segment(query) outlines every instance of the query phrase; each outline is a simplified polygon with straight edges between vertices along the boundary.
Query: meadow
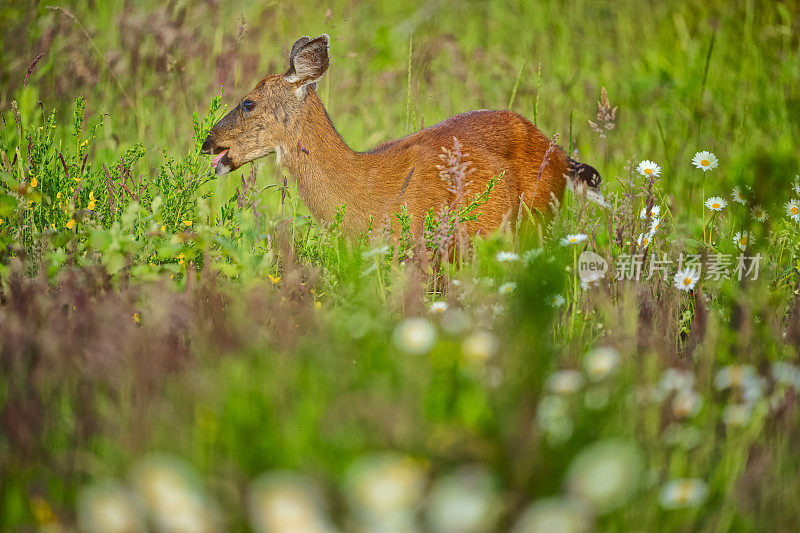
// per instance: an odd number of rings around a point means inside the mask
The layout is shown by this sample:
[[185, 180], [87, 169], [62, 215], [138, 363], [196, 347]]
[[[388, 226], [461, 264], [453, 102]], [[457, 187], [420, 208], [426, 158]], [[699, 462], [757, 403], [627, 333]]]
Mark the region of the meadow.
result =
[[[359, 2], [69, 2], [48, 4], [16, 0], [0, 4], [0, 529], [11, 531], [372, 531], [514, 532], [662, 531], [796, 531], [800, 524], [800, 412], [800, 3], [716, 0], [673, 2], [634, 0]], [[603, 175], [602, 201], [572, 189], [544, 216], [528, 212], [516, 227], [474, 238], [458, 262], [447, 261], [446, 239], [434, 228], [415, 239], [398, 212], [399, 234], [376, 231], [348, 240], [336, 220], [327, 226], [312, 220], [291, 179], [268, 157], [218, 178], [199, 149], [212, 125], [265, 75], [283, 72], [295, 38], [329, 33], [331, 66], [317, 90], [344, 141], [359, 151], [471, 109], [513, 109]], [[603, 277], [586, 278], [586, 252], [608, 268]]]

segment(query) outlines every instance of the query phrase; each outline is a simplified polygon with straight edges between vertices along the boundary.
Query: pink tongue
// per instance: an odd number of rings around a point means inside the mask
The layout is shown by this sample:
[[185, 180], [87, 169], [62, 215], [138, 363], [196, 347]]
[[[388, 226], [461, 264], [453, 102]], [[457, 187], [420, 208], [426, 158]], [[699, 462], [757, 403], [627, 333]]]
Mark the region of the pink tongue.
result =
[[210, 162], [210, 166], [211, 168], [216, 167], [220, 160], [227, 154], [228, 150], [226, 149], [221, 152], [214, 157]]

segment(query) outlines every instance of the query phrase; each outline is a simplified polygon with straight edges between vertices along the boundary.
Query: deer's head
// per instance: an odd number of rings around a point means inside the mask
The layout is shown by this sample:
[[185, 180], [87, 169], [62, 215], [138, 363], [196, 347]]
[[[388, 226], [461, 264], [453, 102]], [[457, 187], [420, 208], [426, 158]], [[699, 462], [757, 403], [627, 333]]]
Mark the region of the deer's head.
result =
[[268, 76], [258, 83], [254, 89], [244, 97], [240, 103], [214, 126], [202, 145], [202, 153], [215, 155], [211, 162], [217, 175], [223, 175], [247, 163], [276, 151], [287, 141], [304, 112], [305, 102], [308, 91], [325, 73], [329, 64], [328, 48], [329, 36], [324, 34], [312, 40], [308, 37], [302, 37], [295, 42], [290, 53], [288, 70], [283, 74]]

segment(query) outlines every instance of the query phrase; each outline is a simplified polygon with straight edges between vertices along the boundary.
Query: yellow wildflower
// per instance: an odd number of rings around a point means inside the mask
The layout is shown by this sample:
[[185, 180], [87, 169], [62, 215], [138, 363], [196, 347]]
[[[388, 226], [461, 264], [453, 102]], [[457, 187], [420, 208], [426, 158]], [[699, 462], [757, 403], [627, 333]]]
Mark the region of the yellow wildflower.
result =
[[268, 274], [269, 281], [274, 285], [278, 285], [279, 284], [281, 280], [280, 276], [275, 277], [271, 275]]
[[76, 222], [74, 219], [70, 219], [66, 224], [67, 229], [71, 229], [75, 226]]
[[160, 229], [161, 233], [165, 233], [166, 229], [165, 225], [161, 225]]
[[32, 496], [30, 499], [30, 505], [32, 513], [39, 525], [43, 525], [57, 523], [57, 518], [48, 502], [40, 496]]
[[61, 197], [61, 192], [59, 192], [61, 191], [57, 192], [56, 197], [58, 199], [62, 198]]
[[183, 223], [185, 226], [190, 227], [192, 226], [193, 222], [192, 220], [184, 220]]
[[30, 186], [31, 188], [35, 188], [38, 184], [38, 181], [36, 177], [34, 176], [32, 176], [30, 182]]
[[88, 144], [89, 140], [88, 139], [84, 140], [81, 144], [81, 146], [86, 146]]

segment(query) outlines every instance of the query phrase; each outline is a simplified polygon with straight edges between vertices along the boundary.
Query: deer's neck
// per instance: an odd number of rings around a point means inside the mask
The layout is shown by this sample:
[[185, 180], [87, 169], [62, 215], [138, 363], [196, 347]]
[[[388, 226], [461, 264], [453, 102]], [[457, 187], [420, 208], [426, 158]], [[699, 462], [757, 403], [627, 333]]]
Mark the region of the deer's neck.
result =
[[369, 155], [351, 150], [336, 131], [319, 98], [313, 90], [309, 90], [306, 103], [306, 111], [294, 131], [296, 136], [290, 136], [285, 145], [279, 147], [279, 164], [287, 169], [296, 182], [300, 197], [316, 219], [324, 223], [331, 223], [338, 208], [344, 205], [346, 226], [358, 230], [363, 230], [368, 222], [368, 214], [374, 210], [374, 199], [370, 198], [369, 190], [370, 174]]

